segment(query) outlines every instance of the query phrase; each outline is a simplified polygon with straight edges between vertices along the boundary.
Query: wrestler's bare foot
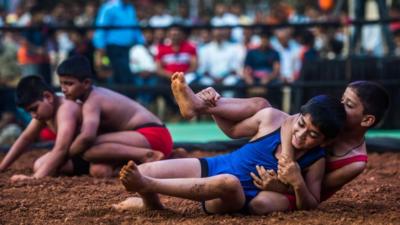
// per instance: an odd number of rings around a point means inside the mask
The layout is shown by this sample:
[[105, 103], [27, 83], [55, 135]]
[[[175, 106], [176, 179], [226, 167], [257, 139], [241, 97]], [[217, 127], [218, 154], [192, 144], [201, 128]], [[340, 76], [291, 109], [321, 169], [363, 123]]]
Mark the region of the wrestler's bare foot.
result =
[[143, 158], [142, 163], [152, 162], [154, 161], [158, 161], [164, 158], [164, 154], [162, 152], [154, 150], [153, 150], [151, 151], [150, 151], [146, 154], [144, 160]]
[[184, 78], [184, 74], [181, 72], [177, 72], [172, 75], [171, 80], [171, 85], [172, 91], [180, 110], [182, 116], [186, 119], [190, 119], [197, 115], [205, 106], [204, 102], [194, 94], [194, 93], [186, 83]]
[[142, 176], [139, 171], [136, 165], [133, 161], [129, 161], [127, 165], [123, 166], [123, 167], [120, 172], [120, 177], [119, 177], [126, 190], [130, 192], [141, 192], [145, 193], [148, 181], [145, 176]]
[[130, 197], [121, 202], [116, 204], [112, 204], [112, 208], [118, 211], [119, 212], [131, 210], [140, 210], [144, 209], [144, 206], [143, 199], [139, 197]]
[[146, 202], [140, 197], [130, 197], [121, 202], [116, 204], [112, 204], [112, 208], [118, 211], [119, 212], [131, 210], [161, 210], [165, 208], [163, 206], [158, 200], [153, 202], [150, 201]]

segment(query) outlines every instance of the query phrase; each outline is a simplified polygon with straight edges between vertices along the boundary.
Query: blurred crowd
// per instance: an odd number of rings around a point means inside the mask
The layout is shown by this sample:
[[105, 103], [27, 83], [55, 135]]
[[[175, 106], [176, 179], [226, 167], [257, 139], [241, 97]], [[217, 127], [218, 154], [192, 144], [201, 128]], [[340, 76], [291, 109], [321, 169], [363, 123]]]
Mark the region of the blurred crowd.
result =
[[[302, 1], [295, 5], [282, 1], [230, 1], [230, 5], [223, 1], [199, 1], [197, 13], [193, 13], [191, 1], [114, 0], [102, 1], [51, 1], [47, 4], [37, 0], [9, 0], [4, 8], [0, 10], [0, 26], [36, 28], [18, 32], [3, 30], [0, 35], [0, 86], [14, 86], [21, 76], [32, 74], [41, 74], [50, 84], [58, 85], [54, 71], [59, 62], [74, 54], [85, 55], [91, 61], [96, 81], [100, 83], [140, 86], [155, 86], [167, 82], [174, 71], [184, 71], [188, 84], [215, 85], [265, 85], [269, 83], [291, 83], [299, 79], [301, 66], [305, 61], [323, 58], [340, 58], [347, 54], [346, 47], [348, 43], [349, 31], [348, 27], [328, 27], [320, 26], [302, 29], [284, 28], [269, 30], [246, 27], [225, 28], [224, 26], [315, 22], [328, 21], [335, 19], [343, 21], [350, 20], [346, 7], [333, 14], [333, 1]], [[149, 26], [153, 29], [121, 29], [117, 30], [97, 29], [69, 29], [61, 30], [48, 28], [60, 26], [88, 27], [93, 26], [136, 26], [134, 25]], [[373, 34], [369, 34], [365, 52], [372, 55], [382, 53], [382, 45], [379, 41], [372, 45]], [[156, 98], [149, 91], [136, 96], [137, 100], [143, 104], [149, 104]], [[400, 27], [393, 23], [392, 28], [396, 37], [395, 42], [400, 46]], [[400, 13], [399, 7], [390, 7], [390, 15], [398, 17]], [[211, 25], [196, 29], [187, 29], [193, 25]], [[225, 96], [234, 96], [235, 92], [225, 91]], [[400, 54], [399, 46], [395, 54]], [[12, 120], [7, 117], [3, 120]]]

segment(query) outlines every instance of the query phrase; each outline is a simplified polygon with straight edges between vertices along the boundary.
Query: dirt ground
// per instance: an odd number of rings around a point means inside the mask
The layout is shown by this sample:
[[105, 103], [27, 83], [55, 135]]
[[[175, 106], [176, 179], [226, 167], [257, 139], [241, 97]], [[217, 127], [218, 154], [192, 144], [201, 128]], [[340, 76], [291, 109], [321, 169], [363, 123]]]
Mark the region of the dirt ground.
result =
[[[264, 216], [224, 215], [214, 215], [210, 216], [203, 213], [199, 203], [170, 197], [161, 197], [167, 209], [160, 211], [134, 212], [117, 212], [111, 209], [111, 204], [119, 202], [129, 196], [117, 179], [97, 179], [86, 176], [48, 178], [13, 184], [8, 181], [11, 175], [17, 173], [31, 174], [31, 169], [33, 162], [43, 151], [32, 151], [21, 157], [10, 169], [0, 175], [0, 224], [139, 224], [233, 224], [400, 224], [400, 154], [392, 153], [378, 154], [374, 153], [370, 154], [368, 166], [364, 173], [328, 200], [320, 205], [318, 209], [311, 211], [300, 211], [281, 213], [275, 213]], [[204, 156], [204, 153], [194, 152], [192, 156]], [[1, 159], [5, 154], [0, 154]]]

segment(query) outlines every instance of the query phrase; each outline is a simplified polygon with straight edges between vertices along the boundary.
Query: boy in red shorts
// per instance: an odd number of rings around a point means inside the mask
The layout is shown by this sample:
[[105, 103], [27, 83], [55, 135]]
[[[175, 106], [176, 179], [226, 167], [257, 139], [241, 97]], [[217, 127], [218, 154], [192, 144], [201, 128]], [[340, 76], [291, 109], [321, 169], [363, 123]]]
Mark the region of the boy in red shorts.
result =
[[89, 161], [93, 164], [91, 173], [100, 176], [111, 176], [114, 168], [130, 160], [140, 163], [159, 160], [170, 156], [173, 144], [171, 136], [168, 130], [159, 118], [138, 103], [120, 94], [105, 88], [95, 86], [92, 82], [92, 75], [90, 65], [86, 57], [80, 56], [74, 56], [67, 59], [60, 64], [57, 69], [57, 73], [60, 79], [61, 88], [67, 99], [82, 101], [82, 113], [83, 117], [82, 126], [79, 134], [73, 142], [69, 152], [71, 156], [81, 154], [85, 160]]

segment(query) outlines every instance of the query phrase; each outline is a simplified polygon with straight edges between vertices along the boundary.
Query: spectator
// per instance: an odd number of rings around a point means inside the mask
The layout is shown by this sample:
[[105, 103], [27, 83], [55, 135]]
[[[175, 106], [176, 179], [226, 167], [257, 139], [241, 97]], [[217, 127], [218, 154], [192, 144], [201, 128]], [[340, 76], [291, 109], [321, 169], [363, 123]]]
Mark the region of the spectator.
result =
[[[147, 45], [136, 45], [131, 48], [130, 53], [130, 68], [134, 78], [134, 83], [137, 87], [141, 86], [154, 87], [157, 83], [157, 77], [155, 73], [156, 69], [156, 65], [153, 57]], [[150, 92], [145, 92], [137, 94], [136, 100], [147, 107], [154, 99], [156, 97]]]
[[195, 79], [196, 75], [194, 73], [197, 68], [197, 55], [196, 48], [192, 43], [188, 42], [186, 37], [181, 26], [177, 25], [174, 25], [168, 29], [168, 40], [163, 44], [159, 44], [156, 57], [157, 73], [163, 80], [169, 84], [171, 75], [175, 72], [178, 71], [185, 73], [185, 78], [187, 83], [191, 83]]
[[[115, 83], [124, 84], [131, 83], [132, 79], [129, 66], [129, 51], [132, 46], [136, 44], [144, 44], [144, 38], [140, 30], [136, 29], [120, 29], [104, 30], [100, 29], [95, 32], [93, 41], [97, 50], [96, 62], [95, 61], [96, 66], [101, 66], [101, 61], [106, 53], [113, 69], [113, 78]], [[132, 0], [117, 0], [106, 2], [100, 7], [96, 21], [96, 26], [133, 26], [138, 25], [136, 15], [135, 9], [131, 1]]]
[[261, 43], [259, 47], [255, 49], [249, 51], [246, 56], [244, 66], [244, 81], [249, 85], [258, 84], [265, 85], [275, 80], [279, 77], [280, 65], [280, 60], [279, 53], [273, 49], [271, 47], [269, 42], [271, 34], [267, 31], [261, 32]]
[[[200, 77], [199, 78], [199, 83], [208, 86], [216, 84], [231, 85], [229, 86], [236, 85], [240, 80], [240, 71], [243, 63], [243, 59], [245, 54], [245, 50], [244, 46], [237, 44], [232, 43], [227, 40], [225, 35], [226, 33], [225, 29], [220, 28], [212, 30], [213, 41], [205, 45], [199, 55], [199, 64], [200, 64], [198, 72]], [[222, 94], [226, 94], [233, 95], [231, 93], [226, 92]]]
[[276, 38], [272, 38], [271, 43], [272, 47], [279, 53], [280, 57], [280, 79], [284, 82], [290, 83], [294, 82], [296, 78], [295, 75], [298, 73], [300, 64], [299, 53], [299, 47], [298, 43], [291, 38], [291, 30], [288, 28], [283, 28], [275, 31]]
[[171, 25], [175, 19], [166, 11], [164, 3], [160, 2], [155, 5], [155, 13], [149, 20], [149, 25], [153, 27], [167, 27]]

